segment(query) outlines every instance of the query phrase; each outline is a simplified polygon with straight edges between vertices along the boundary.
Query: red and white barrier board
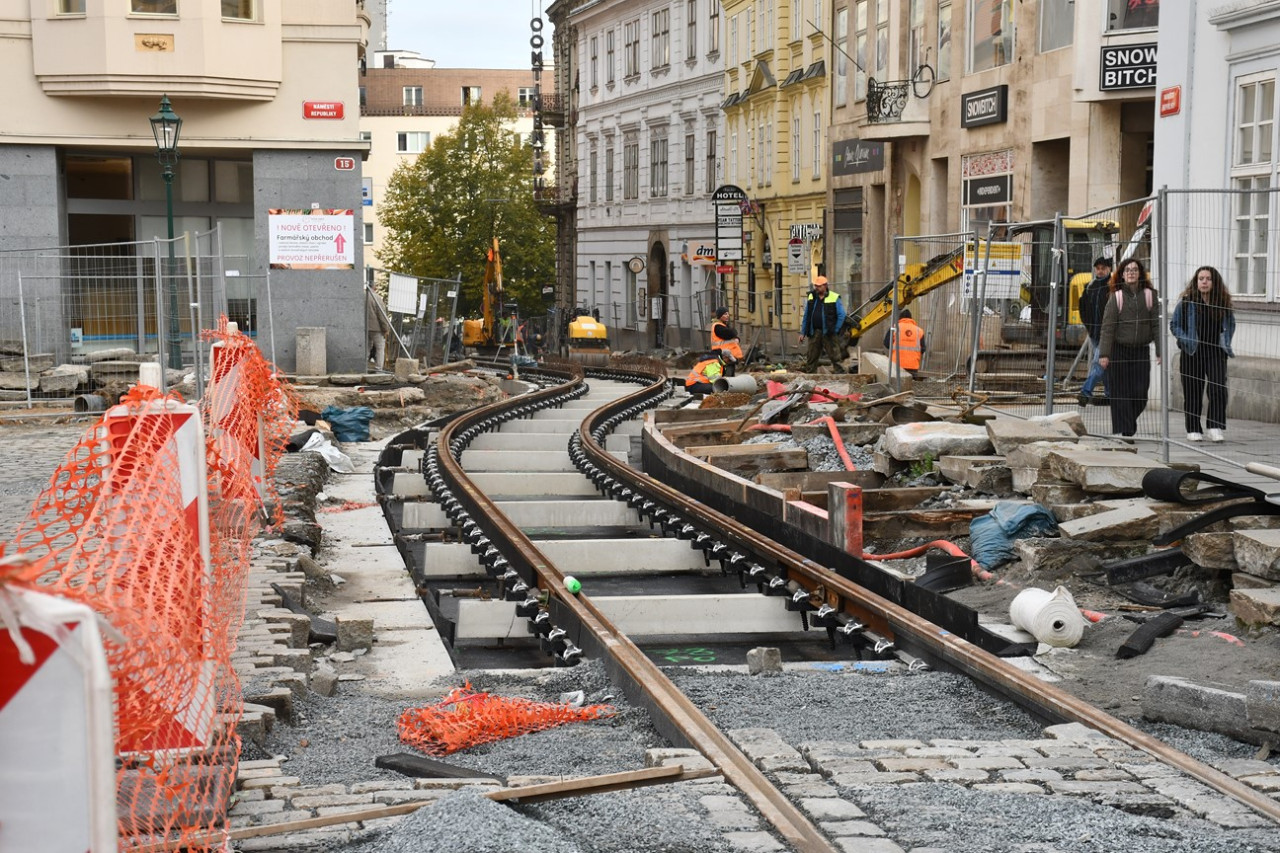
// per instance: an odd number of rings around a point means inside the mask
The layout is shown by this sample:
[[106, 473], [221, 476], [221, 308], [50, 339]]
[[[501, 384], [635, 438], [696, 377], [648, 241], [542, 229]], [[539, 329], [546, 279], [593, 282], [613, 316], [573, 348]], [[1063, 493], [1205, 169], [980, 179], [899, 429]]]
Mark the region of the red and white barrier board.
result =
[[114, 853], [117, 849], [112, 701], [112, 686], [95, 614], [87, 607], [41, 593], [0, 587], [0, 850], [51, 853]]

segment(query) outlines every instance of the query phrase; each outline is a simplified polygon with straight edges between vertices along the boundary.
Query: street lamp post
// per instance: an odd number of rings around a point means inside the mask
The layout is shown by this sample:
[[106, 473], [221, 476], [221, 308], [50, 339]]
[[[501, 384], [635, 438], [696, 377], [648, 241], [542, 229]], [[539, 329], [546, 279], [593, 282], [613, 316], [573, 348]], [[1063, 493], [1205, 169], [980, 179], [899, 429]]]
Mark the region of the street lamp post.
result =
[[174, 241], [173, 192], [174, 167], [180, 155], [177, 149], [182, 120], [172, 109], [168, 97], [164, 94], [160, 103], [159, 111], [149, 119], [157, 149], [157, 158], [162, 167], [165, 186], [168, 241], [168, 266], [167, 271], [169, 308], [167, 346], [169, 367], [180, 370], [183, 366], [180, 348], [180, 332], [177, 284], [174, 269], [176, 265]]

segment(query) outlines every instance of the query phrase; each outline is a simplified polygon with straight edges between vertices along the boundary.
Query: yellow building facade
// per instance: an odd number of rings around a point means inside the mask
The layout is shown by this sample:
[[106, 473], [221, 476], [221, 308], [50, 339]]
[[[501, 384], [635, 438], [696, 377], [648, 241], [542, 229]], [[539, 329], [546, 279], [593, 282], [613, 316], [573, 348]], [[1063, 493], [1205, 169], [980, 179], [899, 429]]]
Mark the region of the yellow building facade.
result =
[[791, 331], [798, 330], [803, 303], [813, 276], [825, 270], [822, 264], [825, 249], [827, 194], [827, 134], [830, 98], [826, 38], [813, 24], [823, 20], [822, 0], [725, 0], [723, 7], [725, 63], [725, 120], [723, 184], [739, 187], [748, 199], [743, 203], [744, 259], [722, 266], [726, 295], [734, 316], [743, 322]]

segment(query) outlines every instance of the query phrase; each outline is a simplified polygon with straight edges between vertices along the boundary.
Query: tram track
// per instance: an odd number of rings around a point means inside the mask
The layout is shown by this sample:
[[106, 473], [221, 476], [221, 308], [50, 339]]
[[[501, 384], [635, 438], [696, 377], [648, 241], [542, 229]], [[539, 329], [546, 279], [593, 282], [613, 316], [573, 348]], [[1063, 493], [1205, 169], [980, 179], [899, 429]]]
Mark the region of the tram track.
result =
[[1157, 759], [1273, 821], [1280, 821], [1280, 803], [997, 658], [967, 638], [942, 629], [898, 603], [855, 582], [845, 570], [831, 568], [766, 537], [751, 526], [689, 496], [692, 489], [667, 485], [631, 467], [603, 445], [613, 429], [666, 399], [669, 391], [658, 366], [639, 362], [607, 371], [549, 370], [525, 375], [542, 386], [524, 395], [464, 414], [416, 438], [423, 444], [421, 475], [459, 538], [479, 560], [496, 591], [528, 625], [529, 635], [560, 664], [573, 664], [586, 657], [600, 659], [631, 701], [648, 709], [657, 730], [674, 743], [699, 749], [796, 850], [833, 850], [831, 843], [708, 718], [697, 709], [588, 593], [571, 594], [564, 587], [565, 572], [502, 509], [463, 466], [462, 457], [476, 437], [544, 409], [584, 399], [589, 379], [637, 386], [593, 408], [566, 440], [569, 456], [581, 473], [607, 498], [624, 503], [661, 535], [686, 541], [725, 573], [774, 596], [805, 625], [855, 643], [870, 655], [898, 660], [907, 670], [938, 668], [963, 674], [1048, 723], [1077, 722]]

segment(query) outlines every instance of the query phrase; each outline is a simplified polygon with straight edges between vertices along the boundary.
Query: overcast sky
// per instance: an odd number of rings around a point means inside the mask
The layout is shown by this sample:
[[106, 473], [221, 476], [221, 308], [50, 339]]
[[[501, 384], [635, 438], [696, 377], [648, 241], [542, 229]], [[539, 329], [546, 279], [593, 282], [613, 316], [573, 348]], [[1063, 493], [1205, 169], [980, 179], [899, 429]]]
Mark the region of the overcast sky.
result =
[[437, 67], [529, 69], [530, 65], [531, 18], [538, 16], [544, 20], [544, 60], [549, 66], [552, 56], [550, 45], [551, 28], [546, 19], [545, 10], [552, 0], [388, 0], [388, 48], [395, 50], [410, 50], [436, 61]]

